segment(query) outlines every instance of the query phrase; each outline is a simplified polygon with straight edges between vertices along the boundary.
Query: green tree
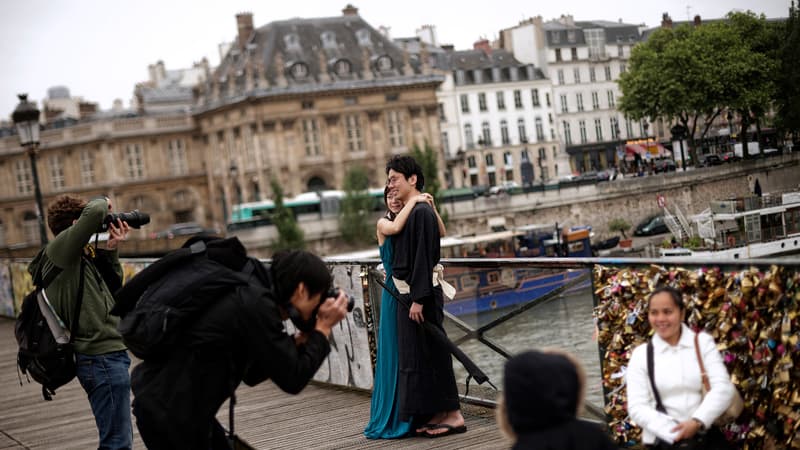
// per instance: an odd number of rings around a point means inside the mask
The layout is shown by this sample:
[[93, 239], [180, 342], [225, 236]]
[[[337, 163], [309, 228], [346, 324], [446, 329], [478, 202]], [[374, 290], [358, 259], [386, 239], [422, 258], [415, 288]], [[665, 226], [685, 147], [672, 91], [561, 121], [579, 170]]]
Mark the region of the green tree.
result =
[[778, 57], [778, 63], [780, 67], [776, 74], [776, 91], [780, 93], [776, 100], [777, 111], [776, 124], [779, 130], [792, 136], [793, 140], [797, 140], [800, 132], [800, 64], [797, 63], [800, 59], [800, 11], [792, 0], [790, 6], [788, 19], [778, 31], [781, 44]]
[[767, 110], [770, 90], [769, 73], [776, 66], [763, 51], [763, 42], [768, 41], [769, 34], [759, 32], [758, 36], [746, 37], [743, 30], [748, 26], [758, 30], [763, 19], [748, 13], [729, 14], [727, 21], [712, 22], [697, 26], [683, 25], [674, 29], [664, 28], [655, 31], [645, 42], [634, 47], [629, 64], [630, 70], [620, 76], [619, 84], [622, 94], [620, 109], [628, 116], [637, 120], [645, 118], [679, 122], [689, 130], [689, 151], [693, 161], [697, 161], [695, 138], [705, 138], [714, 119], [725, 110], [734, 109], [746, 115], [759, 108]]
[[283, 200], [283, 191], [281, 186], [277, 180], [273, 178], [270, 182], [274, 197], [275, 206], [271, 215], [271, 219], [277, 230], [278, 234], [278, 239], [272, 246], [274, 251], [298, 249], [303, 249], [305, 246], [304, 235], [303, 231], [299, 226], [291, 211], [285, 207]]
[[365, 244], [374, 242], [375, 235], [374, 230], [374, 224], [370, 222], [373, 200], [369, 195], [369, 179], [366, 171], [363, 167], [357, 166], [352, 168], [346, 173], [344, 181], [344, 189], [345, 193], [340, 205], [339, 218], [339, 228], [343, 240], [350, 244]]
[[411, 150], [411, 156], [419, 163], [422, 168], [425, 180], [425, 184], [423, 191], [429, 193], [433, 197], [443, 221], [447, 224], [447, 211], [441, 208], [441, 186], [438, 174], [438, 154], [426, 141], [422, 149], [415, 143]]

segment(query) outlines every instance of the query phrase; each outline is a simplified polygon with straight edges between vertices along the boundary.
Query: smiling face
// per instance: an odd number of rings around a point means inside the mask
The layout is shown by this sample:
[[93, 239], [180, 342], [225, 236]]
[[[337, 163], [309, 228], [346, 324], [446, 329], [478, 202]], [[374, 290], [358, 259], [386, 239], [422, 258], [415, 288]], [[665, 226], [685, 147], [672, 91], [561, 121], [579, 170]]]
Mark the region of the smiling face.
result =
[[648, 315], [649, 322], [651, 326], [662, 339], [671, 345], [676, 345], [680, 339], [681, 329], [681, 325], [685, 317], [685, 312], [676, 302], [672, 295], [668, 292], [659, 292], [651, 297], [649, 302]]
[[386, 201], [386, 205], [389, 210], [390, 211], [395, 214], [398, 214], [403, 207], [404, 206], [403, 202], [398, 199], [395, 193], [390, 192], [387, 197]]
[[393, 169], [389, 169], [387, 180], [387, 185], [395, 198], [404, 203], [414, 194], [416, 193], [416, 175], [412, 175], [407, 179], [404, 174]]

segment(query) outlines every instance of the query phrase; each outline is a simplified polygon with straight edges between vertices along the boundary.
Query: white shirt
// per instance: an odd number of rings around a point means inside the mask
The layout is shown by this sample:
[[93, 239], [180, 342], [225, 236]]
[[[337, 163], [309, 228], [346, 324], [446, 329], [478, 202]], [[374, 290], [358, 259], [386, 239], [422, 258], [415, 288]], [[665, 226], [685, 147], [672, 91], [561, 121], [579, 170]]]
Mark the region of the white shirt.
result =
[[642, 344], [633, 351], [626, 374], [628, 412], [632, 420], [643, 429], [643, 443], [654, 444], [656, 436], [670, 442], [670, 429], [680, 422], [696, 417], [708, 427], [726, 410], [734, 395], [734, 388], [720, 354], [712, 337], [703, 331], [699, 335], [699, 346], [711, 388], [704, 400], [701, 396], [702, 378], [694, 346], [694, 332], [686, 325], [682, 324], [681, 336], [676, 346], [671, 346], [656, 334], [652, 337], [654, 366], [654, 380], [663, 405], [667, 411], [666, 415], [657, 411], [655, 398], [652, 392], [647, 369], [647, 344]]

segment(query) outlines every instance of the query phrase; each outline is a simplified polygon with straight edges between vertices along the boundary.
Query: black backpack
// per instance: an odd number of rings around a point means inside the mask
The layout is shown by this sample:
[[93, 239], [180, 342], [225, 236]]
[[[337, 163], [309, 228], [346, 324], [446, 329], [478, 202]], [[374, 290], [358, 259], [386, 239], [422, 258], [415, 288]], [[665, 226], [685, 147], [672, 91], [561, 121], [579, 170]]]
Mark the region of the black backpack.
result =
[[[239, 240], [234, 238], [222, 240], [214, 238], [213, 248], [208, 248], [205, 241], [198, 240], [183, 248], [173, 251], [140, 272], [115, 293], [116, 304], [111, 313], [121, 317], [118, 329], [128, 349], [137, 357], [144, 360], [166, 359], [182, 333], [202, 312], [237, 286], [247, 285], [247, 278], [245, 274], [237, 272], [214, 260], [209, 252], [238, 252]], [[242, 272], [252, 272], [246, 266]], [[245, 266], [254, 264], [247, 260]]]
[[42, 393], [44, 400], [51, 401], [56, 389], [70, 382], [76, 375], [76, 364], [73, 344], [77, 330], [83, 297], [85, 261], [82, 256], [79, 284], [71, 327], [68, 331], [62, 321], [57, 315], [48, 301], [44, 290], [60, 272], [51, 271], [50, 279], [42, 280], [38, 275], [34, 281], [35, 289], [24, 297], [15, 325], [15, 333], [19, 348], [17, 358], [18, 369], [42, 385]]

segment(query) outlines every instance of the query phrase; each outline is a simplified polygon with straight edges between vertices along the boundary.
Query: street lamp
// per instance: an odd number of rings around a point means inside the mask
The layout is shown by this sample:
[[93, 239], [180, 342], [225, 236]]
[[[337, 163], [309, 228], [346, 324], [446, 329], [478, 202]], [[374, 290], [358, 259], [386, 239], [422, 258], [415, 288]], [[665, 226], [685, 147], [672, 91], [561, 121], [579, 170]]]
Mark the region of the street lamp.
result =
[[672, 139], [673, 141], [677, 139], [679, 143], [681, 155], [681, 166], [683, 171], [685, 171], [686, 159], [685, 161], [684, 152], [683, 139], [687, 136], [688, 130], [686, 127], [681, 124], [677, 124], [671, 128]]
[[17, 94], [20, 102], [12, 114], [12, 119], [16, 127], [21, 146], [24, 148], [30, 159], [31, 169], [33, 178], [35, 194], [35, 198], [37, 206], [37, 216], [40, 234], [40, 242], [42, 245], [47, 244], [48, 240], [43, 215], [44, 211], [36, 161], [39, 142], [39, 137], [40, 127], [39, 120], [40, 112], [34, 103], [27, 101], [27, 94]]

